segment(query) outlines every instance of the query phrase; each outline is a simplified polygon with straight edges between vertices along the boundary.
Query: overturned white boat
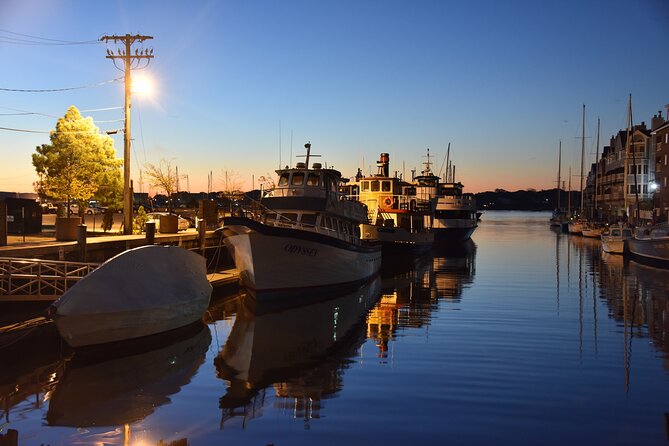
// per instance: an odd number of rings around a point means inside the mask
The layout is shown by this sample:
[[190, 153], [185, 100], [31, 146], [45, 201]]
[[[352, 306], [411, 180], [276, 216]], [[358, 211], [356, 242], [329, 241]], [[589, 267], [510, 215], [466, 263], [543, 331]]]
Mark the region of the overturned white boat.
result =
[[188, 325], [200, 319], [208, 306], [212, 289], [207, 279], [205, 259], [200, 255], [179, 247], [148, 245], [126, 251], [110, 259], [77, 283], [53, 304], [52, 316], [60, 334], [71, 347], [81, 347], [138, 338], [168, 331]]

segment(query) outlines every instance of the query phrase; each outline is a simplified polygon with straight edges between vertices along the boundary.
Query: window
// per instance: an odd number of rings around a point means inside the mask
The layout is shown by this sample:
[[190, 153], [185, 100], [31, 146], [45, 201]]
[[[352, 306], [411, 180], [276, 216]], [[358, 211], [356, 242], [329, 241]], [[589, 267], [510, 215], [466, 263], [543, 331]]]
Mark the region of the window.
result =
[[292, 179], [291, 184], [295, 186], [302, 186], [304, 183], [304, 173], [300, 172], [296, 172], [295, 174], [294, 172]]
[[309, 173], [308, 177], [307, 178], [307, 186], [318, 186], [319, 184], [319, 178], [318, 174], [314, 173]]
[[664, 156], [664, 165], [666, 166], [668, 162], [668, 157], [666, 153]]
[[[364, 191], [369, 191], [369, 181], [363, 181], [361, 184], [361, 190]], [[665, 156], [665, 161], [666, 159], [666, 154]], [[666, 165], [666, 160], [665, 163]]]
[[379, 190], [379, 181], [377, 180], [375, 180], [371, 182], [371, 191], [374, 192], [378, 192]]
[[643, 168], [643, 172], [644, 174], [648, 174], [648, 165], [644, 165]]
[[287, 186], [288, 184], [289, 173], [283, 173], [280, 177], [278, 182], [278, 186]]
[[382, 186], [382, 190], [383, 192], [387, 192], [391, 191], [391, 182], [389, 181], [383, 181], [381, 185]]
[[645, 184], [643, 186], [643, 193], [646, 194], [648, 193], [648, 186], [649, 185]]
[[302, 214], [301, 219], [301, 223], [308, 226], [316, 226], [317, 214]]

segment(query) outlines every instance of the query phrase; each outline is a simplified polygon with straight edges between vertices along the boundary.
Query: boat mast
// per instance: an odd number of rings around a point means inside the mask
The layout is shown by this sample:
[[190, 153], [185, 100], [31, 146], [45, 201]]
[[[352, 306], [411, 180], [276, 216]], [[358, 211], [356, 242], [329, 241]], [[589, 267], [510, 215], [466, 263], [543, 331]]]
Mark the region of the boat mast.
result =
[[578, 211], [579, 217], [583, 218], [583, 200], [584, 196], [583, 191], [583, 159], [585, 152], [585, 104], [583, 104], [583, 127], [581, 135], [581, 185], [579, 189], [581, 193], [581, 206]]
[[593, 214], [592, 219], [599, 215], [597, 211], [597, 201], [598, 203], [597, 197], [599, 188], [598, 179], [600, 175], [599, 168], [599, 154], [600, 132], [600, 118], [598, 118], [596, 148], [596, 156], [595, 160], [596, 164], [595, 175], [595, 184], [594, 199]]
[[561, 208], [561, 191], [560, 187], [561, 175], [561, 140], [559, 140], [559, 151], [558, 164], [557, 185], [557, 209], [560, 210]]
[[628, 183], [629, 167], [628, 163], [629, 151], [630, 126], [631, 124], [631, 93], [628, 99], [628, 114], [626, 135], [625, 148], [624, 180], [624, 211], [629, 215], [628, 195], [629, 191]]
[[[639, 197], [639, 188], [637, 174], [639, 169], [636, 164], [635, 148], [632, 144], [633, 132], [629, 135], [628, 144], [631, 148], [632, 152], [632, 163], [634, 167], [634, 178], [635, 200], [636, 208], [635, 213], [636, 215], [635, 224], [639, 224], [640, 220]], [[629, 118], [630, 120], [629, 127], [632, 128], [632, 120], [631, 97], [631, 93], [629, 96]]]
[[571, 191], [572, 193], [571, 178], [572, 177], [571, 170], [571, 165], [569, 168], [568, 193], [568, 214], [571, 219], [571, 200], [572, 196]]

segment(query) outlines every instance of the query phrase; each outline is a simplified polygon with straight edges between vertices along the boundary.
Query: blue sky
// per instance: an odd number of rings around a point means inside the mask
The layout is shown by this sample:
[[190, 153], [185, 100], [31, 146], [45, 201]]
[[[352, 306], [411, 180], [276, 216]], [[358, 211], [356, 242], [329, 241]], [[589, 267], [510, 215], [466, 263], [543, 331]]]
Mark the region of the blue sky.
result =
[[[563, 180], [570, 165], [577, 176], [580, 165], [581, 106], [586, 103], [586, 165], [594, 160], [597, 117], [602, 120], [601, 145], [626, 124], [626, 97], [632, 93], [634, 122], [647, 121], [669, 102], [669, 4], [661, 0], [621, 1], [262, 1], [86, 1], [0, 0], [0, 51], [4, 65], [0, 75], [1, 89], [52, 89], [88, 85], [122, 76], [105, 56], [105, 45], [17, 45], [15, 33], [68, 41], [92, 41], [104, 34], [143, 34], [153, 36], [154, 60], [144, 72], [155, 80], [157, 91], [152, 98], [133, 96], [131, 170], [137, 191], [141, 166], [172, 158], [192, 191], [206, 190], [207, 176], [212, 170], [216, 188], [222, 188], [223, 171], [236, 172], [245, 187], [280, 166], [289, 162], [292, 141], [293, 164], [306, 141], [312, 141], [313, 151], [350, 177], [360, 167], [373, 172], [379, 152], [390, 152], [392, 171], [420, 169], [428, 146], [439, 172], [449, 141], [457, 178], [472, 192], [499, 189], [553, 188], [557, 170], [558, 140], [563, 140]], [[53, 93], [0, 92], [0, 127], [48, 132], [71, 104], [85, 111], [124, 105], [122, 83]], [[0, 130], [0, 190], [31, 191], [35, 175], [30, 159], [36, 145], [49, 142], [47, 134]], [[102, 131], [121, 127], [123, 114], [120, 109], [82, 113], [95, 119]], [[119, 133], [115, 145], [121, 158], [123, 141]], [[10, 115], [18, 110], [50, 115]]]

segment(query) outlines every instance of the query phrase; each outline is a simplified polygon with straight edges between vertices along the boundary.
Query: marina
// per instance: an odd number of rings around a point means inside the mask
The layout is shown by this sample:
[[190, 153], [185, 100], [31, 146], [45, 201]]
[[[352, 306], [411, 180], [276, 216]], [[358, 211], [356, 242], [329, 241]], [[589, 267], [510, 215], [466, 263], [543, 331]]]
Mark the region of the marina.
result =
[[311, 294], [307, 300], [290, 302], [264, 301], [245, 289], [212, 300], [202, 324], [117, 351], [88, 356], [70, 350], [49, 327], [7, 348], [2, 357], [18, 358], [0, 370], [0, 393], [4, 439], [16, 434], [20, 444], [125, 444], [156, 444], [184, 440], [191, 444], [237, 443], [244, 444], [368, 444], [371, 438], [384, 444], [429, 443], [563, 444], [568, 443], [621, 444], [664, 444], [668, 436], [666, 421], [669, 381], [666, 314], [669, 309], [665, 270], [602, 252], [599, 240], [564, 234], [548, 229], [550, 213], [487, 211], [471, 241], [455, 247], [434, 250], [407, 265], [386, 265], [370, 282], [339, 292]]

